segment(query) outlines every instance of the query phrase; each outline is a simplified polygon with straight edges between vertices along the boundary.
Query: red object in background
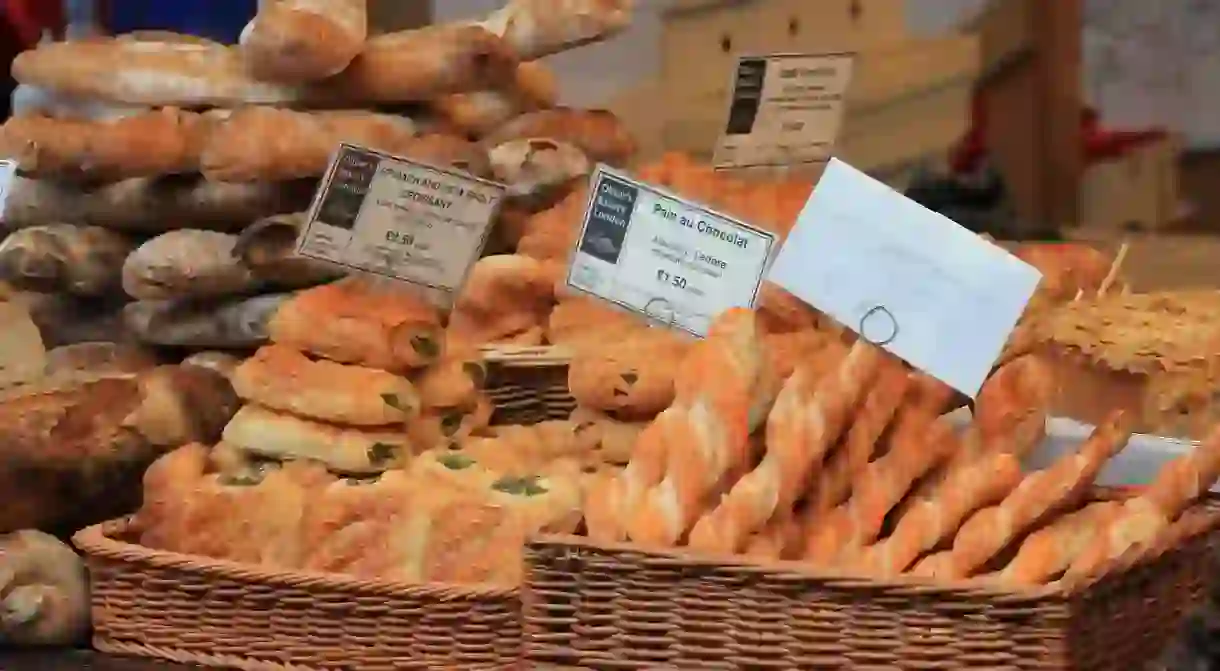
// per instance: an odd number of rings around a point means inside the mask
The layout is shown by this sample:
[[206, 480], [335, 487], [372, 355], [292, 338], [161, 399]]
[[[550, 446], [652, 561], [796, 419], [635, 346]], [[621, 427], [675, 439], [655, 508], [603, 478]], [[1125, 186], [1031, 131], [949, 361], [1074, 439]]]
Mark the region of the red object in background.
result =
[[3, 0], [3, 8], [8, 22], [18, 36], [22, 49], [34, 46], [39, 40], [44, 30], [51, 30], [56, 36], [62, 33], [64, 21], [63, 4], [61, 0]]

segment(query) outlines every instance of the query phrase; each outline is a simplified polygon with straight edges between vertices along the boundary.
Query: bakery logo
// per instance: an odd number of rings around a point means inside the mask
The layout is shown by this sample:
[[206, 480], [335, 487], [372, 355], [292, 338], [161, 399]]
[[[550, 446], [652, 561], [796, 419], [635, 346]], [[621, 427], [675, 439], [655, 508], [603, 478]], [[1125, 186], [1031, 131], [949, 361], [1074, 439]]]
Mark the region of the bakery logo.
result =
[[603, 174], [598, 181], [590, 206], [580, 247], [581, 252], [611, 264], [616, 264], [627, 232], [639, 193], [638, 188], [626, 182]]
[[365, 197], [381, 162], [380, 157], [354, 148], [344, 146], [340, 148], [335, 163], [323, 194], [316, 219], [320, 223], [349, 231], [353, 229]]
[[734, 82], [728, 120], [725, 135], [747, 135], [752, 133], [760, 108], [767, 67], [766, 59], [746, 58], [739, 61]]

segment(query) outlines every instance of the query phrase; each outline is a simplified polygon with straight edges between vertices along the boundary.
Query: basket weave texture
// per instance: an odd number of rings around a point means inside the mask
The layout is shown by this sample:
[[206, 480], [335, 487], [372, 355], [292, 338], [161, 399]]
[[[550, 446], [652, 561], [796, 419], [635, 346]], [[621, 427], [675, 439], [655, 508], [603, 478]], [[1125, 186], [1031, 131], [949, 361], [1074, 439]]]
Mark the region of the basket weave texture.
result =
[[532, 424], [544, 421], [568, 419], [576, 405], [568, 387], [568, 374], [570, 354], [560, 347], [498, 347], [485, 352], [485, 360], [488, 365], [488, 378], [484, 391], [495, 407], [492, 424]]
[[1211, 565], [1209, 535], [1220, 523], [1220, 509], [1213, 501], [1189, 510], [1155, 549], [1118, 558], [1104, 575], [1092, 580], [1013, 591], [975, 581], [946, 584], [908, 577], [884, 581], [830, 574], [796, 562], [749, 563], [743, 558], [714, 558], [678, 551], [650, 551], [627, 545], [599, 545], [586, 538], [553, 536], [536, 539], [526, 549], [527, 573], [523, 590], [524, 660], [528, 668], [637, 669], [740, 669], [879, 670], [1133, 671], [1160, 651], [1187, 610], [1202, 598]]
[[129, 542], [134, 534], [130, 517], [89, 527], [73, 536], [91, 571], [94, 647], [104, 652], [251, 671], [394, 671], [412, 669], [515, 669], [520, 653], [520, 600], [516, 589], [471, 586], [419, 585], [357, 579], [340, 575], [283, 571], [151, 549]]

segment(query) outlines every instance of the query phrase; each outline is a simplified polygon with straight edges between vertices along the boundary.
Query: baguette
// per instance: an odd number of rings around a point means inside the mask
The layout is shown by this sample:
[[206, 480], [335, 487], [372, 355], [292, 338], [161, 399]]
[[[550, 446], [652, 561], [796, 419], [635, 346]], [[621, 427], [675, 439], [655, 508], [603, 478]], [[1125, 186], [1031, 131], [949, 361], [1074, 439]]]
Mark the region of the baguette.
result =
[[511, 0], [479, 24], [491, 32], [505, 38], [522, 60], [530, 61], [582, 45], [607, 38], [625, 29], [631, 23], [634, 1], [630, 0]]
[[291, 294], [268, 294], [254, 297], [209, 304], [192, 301], [142, 301], [130, 303], [123, 308], [123, 323], [136, 339], [147, 344], [204, 349], [248, 349], [266, 344], [268, 337], [268, 321], [291, 298]]
[[253, 405], [246, 405], [233, 416], [223, 430], [223, 440], [236, 448], [275, 459], [307, 459], [322, 462], [332, 471], [354, 474], [372, 474], [399, 467], [406, 463], [415, 451], [403, 429], [345, 427], [313, 421]]
[[1098, 426], [1077, 452], [1061, 458], [1048, 468], [1028, 475], [1017, 488], [999, 504], [980, 510], [964, 523], [954, 539], [951, 557], [954, 572], [963, 576], [970, 575], [984, 565], [1027, 530], [1038, 526], [1041, 521], [1065, 508], [1075, 507], [1108, 459], [1124, 447], [1130, 436], [1130, 430], [1121, 412], [1116, 412], [1104, 423]]
[[591, 161], [616, 165], [627, 165], [637, 148], [636, 141], [618, 118], [610, 112], [603, 110], [581, 110], [563, 107], [524, 114], [509, 122], [483, 138], [482, 142], [485, 147], [493, 148], [514, 140], [544, 138], [572, 145], [582, 150]]
[[1095, 544], [1122, 514], [1122, 504], [1115, 501], [1098, 501], [1090, 504], [1075, 512], [1063, 516], [1048, 525], [1032, 533], [1022, 541], [1013, 559], [1001, 570], [991, 577], [1001, 581], [1027, 585], [1042, 584], [1064, 572], [1081, 553]]
[[183, 228], [235, 231], [262, 217], [278, 213], [300, 211], [307, 207], [315, 189], [313, 182], [226, 184], [207, 181], [197, 176], [179, 176], [134, 178], [94, 188], [83, 189], [47, 181], [18, 177], [13, 178], [4, 207], [3, 222], [9, 230], [65, 221], [128, 232], [157, 233]]
[[223, 182], [285, 181], [302, 178], [317, 178], [325, 173], [333, 155], [342, 142], [397, 154], [416, 133], [416, 126], [409, 118], [361, 111], [336, 111], [304, 112], [266, 107], [253, 106], [236, 110], [212, 132], [200, 158], [201, 171], [208, 179]]
[[695, 441], [694, 449], [678, 449], [679, 441], [669, 443], [660, 480], [644, 492], [639, 503], [626, 519], [629, 539], [645, 544], [671, 546], [686, 534], [702, 513], [709, 497], [722, 485], [727, 474], [744, 469], [750, 457], [750, 434], [754, 425], [765, 418], [773, 398], [774, 386], [762, 346], [762, 335], [753, 311], [733, 308], [718, 315], [701, 344], [691, 350], [675, 380], [675, 401], [669, 410], [678, 409], [676, 421], [667, 422], [667, 432], [677, 425], [684, 425], [685, 441]]
[[794, 372], [777, 396], [766, 425], [766, 449], [762, 462], [735, 483], [716, 508], [702, 517], [691, 530], [689, 543], [692, 547], [711, 552], [738, 552], [749, 536], [760, 530], [774, 514], [789, 512], [801, 495], [812, 472], [821, 466], [826, 453], [840, 437], [852, 413], [881, 367], [883, 359], [881, 350], [862, 340], [857, 342], [836, 370], [816, 381], [805, 371]]
[[51, 118], [40, 116], [11, 117], [0, 129], [0, 152], [17, 161], [19, 172], [27, 177], [78, 180], [90, 182], [108, 182], [137, 177], [190, 173], [199, 170], [199, 153], [216, 120], [210, 116], [168, 108], [96, 121]]
[[295, 251], [296, 241], [305, 218], [305, 213], [275, 215], [259, 219], [238, 234], [232, 253], [256, 280], [275, 286], [288, 289], [307, 287], [338, 279], [344, 274], [343, 268], [335, 265], [296, 255]]
[[17, 289], [47, 292], [61, 291], [78, 296], [103, 296], [121, 288], [121, 277], [124, 261], [135, 247], [135, 242], [128, 236], [99, 227], [64, 224], [27, 227], [13, 232], [0, 242], [0, 274]]
[[420, 402], [414, 386], [407, 379], [383, 371], [322, 361], [314, 361], [293, 349], [279, 345], [269, 345], [261, 348], [234, 371], [231, 381], [236, 393], [246, 401], [305, 418], [356, 426], [383, 426], [406, 422], [420, 412]]
[[351, 278], [301, 291], [280, 308], [267, 325], [272, 341], [330, 360], [398, 373], [420, 368], [440, 359], [443, 346], [443, 335], [438, 310], [412, 294], [384, 289], [361, 279]]
[[473, 91], [442, 96], [431, 103], [432, 110], [451, 127], [473, 137], [481, 137], [523, 113], [555, 106], [558, 96], [557, 81], [553, 72], [540, 62], [523, 62], [517, 67], [513, 85], [509, 90], [493, 90]]
[[138, 300], [162, 300], [192, 298], [215, 298], [248, 293], [259, 287], [259, 282], [234, 254], [237, 235], [203, 230], [183, 229], [164, 233], [142, 244], [128, 256], [122, 267], [122, 287], [128, 295]]
[[296, 84], [318, 80], [335, 75], [347, 67], [363, 48], [368, 32], [367, 0], [278, 0], [260, 6], [258, 13], [242, 32], [240, 39], [241, 52], [251, 73], [260, 80]]

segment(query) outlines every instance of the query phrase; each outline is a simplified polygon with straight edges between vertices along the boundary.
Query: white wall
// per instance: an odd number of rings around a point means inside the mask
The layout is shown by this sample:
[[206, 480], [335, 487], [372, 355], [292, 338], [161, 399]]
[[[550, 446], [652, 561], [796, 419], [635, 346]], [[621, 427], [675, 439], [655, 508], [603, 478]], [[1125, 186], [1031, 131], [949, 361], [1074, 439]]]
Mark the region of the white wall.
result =
[[[1220, 0], [1086, 0], [1085, 59], [1086, 97], [1100, 107], [1106, 122], [1121, 126], [1166, 125], [1185, 133], [1193, 145], [1220, 145]], [[610, 41], [556, 56], [551, 60], [562, 80], [565, 103], [595, 106], [621, 88], [651, 74], [657, 66], [658, 10], [667, 0], [636, 0], [638, 8], [636, 22], [628, 32]], [[942, 34], [986, 5], [988, 0], [907, 0], [907, 22], [913, 34], [923, 36]], [[437, 19], [477, 16], [500, 6], [502, 0], [433, 0]]]

